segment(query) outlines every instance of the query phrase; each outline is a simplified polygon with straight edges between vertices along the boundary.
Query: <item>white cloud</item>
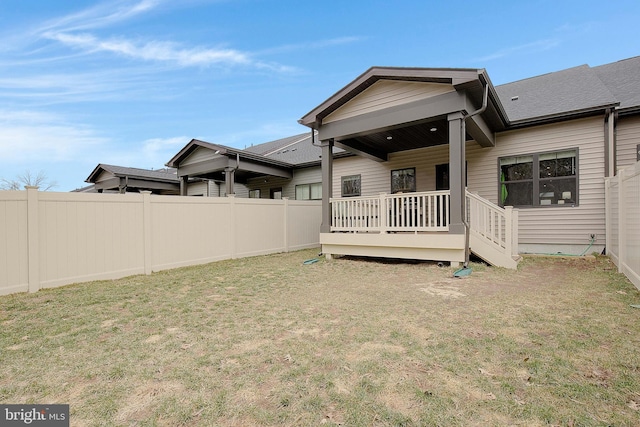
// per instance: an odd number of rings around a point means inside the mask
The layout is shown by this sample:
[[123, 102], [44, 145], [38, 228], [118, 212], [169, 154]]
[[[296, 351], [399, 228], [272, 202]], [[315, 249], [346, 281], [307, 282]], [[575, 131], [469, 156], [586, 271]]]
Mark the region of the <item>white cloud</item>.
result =
[[42, 113], [31, 111], [0, 111], [0, 157], [3, 163], [9, 162], [35, 163], [44, 161], [51, 162], [63, 161], [79, 157], [79, 153], [85, 153], [106, 143], [107, 139], [99, 136], [90, 128], [85, 126], [66, 122], [63, 118], [51, 113]]
[[349, 44], [356, 43], [365, 39], [361, 37], [351, 36], [346, 36], [344, 37], [340, 37], [309, 42], [285, 45], [260, 51], [260, 54], [278, 54], [301, 50], [320, 49], [326, 47]]
[[553, 48], [561, 43], [555, 39], [544, 39], [521, 45], [504, 48], [490, 54], [474, 59], [474, 61], [481, 62], [485, 62], [513, 55], [513, 54], [544, 51]]
[[54, 20], [39, 28], [36, 32], [42, 38], [79, 50], [84, 54], [93, 54], [105, 52], [145, 61], [159, 61], [182, 67], [218, 65], [216, 66], [242, 66], [281, 72], [290, 72], [296, 69], [278, 64], [265, 62], [254, 59], [250, 53], [232, 49], [201, 46], [187, 47], [172, 41], [148, 40], [131, 40], [124, 36], [99, 37], [87, 31], [109, 26], [150, 11], [158, 7], [164, 1], [160, 0], [142, 0], [137, 2], [123, 1], [112, 3], [104, 3], [89, 9]]
[[238, 65], [247, 65], [252, 63], [247, 54], [231, 49], [215, 49], [199, 47], [191, 48], [181, 48], [177, 43], [154, 41], [143, 43], [137, 43], [124, 39], [115, 39], [101, 40], [90, 34], [46, 33], [46, 37], [60, 42], [72, 47], [83, 49], [89, 52], [105, 51], [137, 59], [173, 62], [181, 66], [191, 66], [217, 64]]
[[64, 32], [93, 29], [100, 28], [115, 24], [132, 18], [143, 13], [150, 11], [162, 3], [162, 0], [140, 0], [136, 1], [126, 0], [122, 0], [114, 2], [105, 2], [79, 12], [72, 14], [50, 21], [41, 27], [37, 32], [44, 33], [60, 30]]
[[143, 141], [142, 146], [142, 155], [147, 163], [154, 165], [163, 165], [168, 161], [192, 139], [184, 136], [179, 137], [161, 138], [153, 138]]

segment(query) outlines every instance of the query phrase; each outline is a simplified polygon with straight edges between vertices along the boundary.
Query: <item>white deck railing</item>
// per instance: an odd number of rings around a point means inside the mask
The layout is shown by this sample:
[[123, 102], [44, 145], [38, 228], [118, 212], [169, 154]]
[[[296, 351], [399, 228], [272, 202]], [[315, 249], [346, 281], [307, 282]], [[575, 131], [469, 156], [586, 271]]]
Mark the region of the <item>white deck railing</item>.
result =
[[486, 243], [508, 256], [514, 256], [518, 255], [518, 211], [509, 206], [502, 208], [475, 194], [467, 192], [466, 200], [467, 208], [467, 218], [470, 228], [470, 233], [480, 238]]
[[[449, 230], [449, 215], [450, 195], [449, 191], [394, 194], [381, 193], [377, 196], [363, 197], [331, 198], [332, 231], [343, 232], [375, 232], [379, 233], [396, 232], [445, 232]], [[471, 234], [487, 245], [508, 257], [518, 255], [518, 212], [511, 207], [502, 208], [477, 195], [466, 192], [467, 218]]]
[[449, 191], [430, 192], [395, 194], [382, 193], [378, 196], [368, 197], [331, 198], [332, 231], [367, 232], [412, 232], [449, 231]]

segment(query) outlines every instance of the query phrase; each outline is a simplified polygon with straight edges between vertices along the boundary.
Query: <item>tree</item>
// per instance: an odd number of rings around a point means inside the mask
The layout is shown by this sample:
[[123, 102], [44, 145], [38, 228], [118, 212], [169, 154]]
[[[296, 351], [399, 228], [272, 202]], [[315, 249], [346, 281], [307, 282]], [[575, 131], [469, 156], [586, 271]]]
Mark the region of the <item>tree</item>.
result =
[[4, 178], [0, 178], [0, 190], [22, 190], [26, 186], [32, 186], [39, 187], [39, 190], [44, 191], [48, 191], [53, 189], [57, 186], [57, 182], [50, 180], [44, 171], [41, 171], [35, 174], [30, 171], [26, 171], [22, 174], [18, 175], [15, 179], [11, 180]]

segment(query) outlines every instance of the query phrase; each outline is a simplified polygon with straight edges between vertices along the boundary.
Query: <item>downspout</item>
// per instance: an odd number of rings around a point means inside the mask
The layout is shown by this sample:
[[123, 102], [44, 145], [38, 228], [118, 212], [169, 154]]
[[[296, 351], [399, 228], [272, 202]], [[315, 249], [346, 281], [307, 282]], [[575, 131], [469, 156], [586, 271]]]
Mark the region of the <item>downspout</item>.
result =
[[[465, 189], [465, 211], [463, 217], [463, 223], [465, 227], [465, 261], [463, 267], [466, 270], [470, 261], [470, 226], [467, 220], [466, 197], [466, 187]], [[482, 113], [486, 110], [488, 103], [488, 91], [489, 87], [487, 82], [485, 80], [484, 87], [483, 100], [480, 108], [464, 116], [463, 120], [474, 116]], [[466, 152], [465, 154], [465, 161], [466, 159]], [[465, 174], [465, 180], [466, 178], [466, 172]]]
[[321, 147], [321, 145], [316, 144], [315, 141], [315, 129], [312, 128], [311, 131], [311, 143], [312, 145], [317, 147]]

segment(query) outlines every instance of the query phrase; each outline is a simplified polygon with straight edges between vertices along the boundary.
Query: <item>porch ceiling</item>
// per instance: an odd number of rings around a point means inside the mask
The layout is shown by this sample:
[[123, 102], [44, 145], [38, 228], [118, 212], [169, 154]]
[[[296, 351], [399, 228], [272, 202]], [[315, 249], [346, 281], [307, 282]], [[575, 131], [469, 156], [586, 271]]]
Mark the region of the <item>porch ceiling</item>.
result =
[[[446, 144], [448, 143], [448, 123], [446, 118], [439, 118], [431, 121], [419, 123], [402, 127], [391, 128], [377, 131], [373, 133], [354, 136], [349, 138], [341, 139], [336, 139], [335, 145], [349, 151], [356, 151], [361, 154], [372, 156], [381, 159], [391, 153]], [[467, 134], [467, 140], [471, 138]]]

